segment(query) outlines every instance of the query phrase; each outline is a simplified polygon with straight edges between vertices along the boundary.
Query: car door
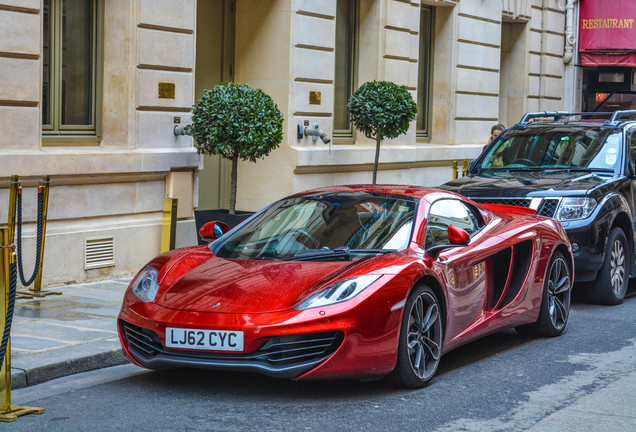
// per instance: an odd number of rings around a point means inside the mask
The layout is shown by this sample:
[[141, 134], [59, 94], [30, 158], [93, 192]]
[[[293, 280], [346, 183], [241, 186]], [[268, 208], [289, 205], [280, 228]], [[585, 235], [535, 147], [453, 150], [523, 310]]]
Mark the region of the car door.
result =
[[[636, 245], [636, 127], [633, 127], [626, 132], [626, 140], [629, 147], [628, 160], [627, 175], [629, 178], [630, 191], [629, 198], [629, 205], [631, 213], [631, 218], [633, 237], [633, 244]], [[632, 252], [632, 261], [636, 260], [636, 253]], [[636, 263], [632, 262], [632, 268], [636, 267]]]
[[450, 247], [441, 251], [432, 265], [444, 276], [448, 295], [448, 305], [445, 342], [449, 342], [481, 316], [486, 297], [486, 280], [485, 261], [489, 255], [487, 249], [483, 247], [484, 236], [482, 232], [485, 225], [480, 213], [467, 203], [455, 198], [443, 198], [432, 203], [428, 212], [425, 245], [425, 249], [429, 251], [432, 247], [449, 244], [448, 229], [449, 225], [464, 229], [471, 236], [470, 244], [459, 247]]

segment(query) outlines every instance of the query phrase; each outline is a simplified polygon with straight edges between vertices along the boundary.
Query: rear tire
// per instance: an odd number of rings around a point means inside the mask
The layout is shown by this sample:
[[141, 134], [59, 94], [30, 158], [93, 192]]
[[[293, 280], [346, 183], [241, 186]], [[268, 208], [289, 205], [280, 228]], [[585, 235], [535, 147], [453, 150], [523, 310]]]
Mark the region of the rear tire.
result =
[[571, 298], [572, 278], [572, 273], [569, 263], [561, 252], [555, 252], [551, 258], [546, 275], [544, 283], [540, 312], [537, 321], [531, 324], [517, 327], [516, 329], [520, 334], [530, 336], [554, 337], [560, 335], [564, 330], [566, 326], [569, 314]]
[[419, 285], [410, 295], [404, 309], [399, 337], [398, 355], [396, 367], [388, 378], [389, 383], [403, 387], [414, 388], [421, 388], [428, 384], [434, 375], [438, 367], [442, 351], [443, 333], [442, 314], [439, 301], [431, 288], [426, 285]]
[[619, 304], [624, 300], [628, 285], [630, 256], [627, 239], [622, 229], [617, 227], [612, 229], [606, 243], [604, 254], [604, 261], [595, 281], [590, 285], [588, 294], [591, 300], [598, 304], [614, 305]]

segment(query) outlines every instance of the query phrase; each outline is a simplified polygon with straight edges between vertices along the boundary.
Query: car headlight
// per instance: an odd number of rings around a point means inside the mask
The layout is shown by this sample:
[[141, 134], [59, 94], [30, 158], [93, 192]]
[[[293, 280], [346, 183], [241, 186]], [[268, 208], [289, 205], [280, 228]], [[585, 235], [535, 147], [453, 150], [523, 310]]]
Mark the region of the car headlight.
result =
[[597, 205], [597, 201], [593, 198], [586, 197], [582, 198], [565, 198], [562, 200], [556, 215], [556, 219], [560, 221], [566, 221], [587, 218], [594, 210]]
[[132, 287], [132, 291], [137, 298], [144, 302], [153, 302], [159, 289], [159, 285], [157, 281], [158, 271], [152, 267], [146, 267], [141, 272], [135, 281]]
[[338, 303], [346, 301], [354, 297], [364, 290], [378, 279], [381, 275], [364, 275], [342, 280], [330, 286], [311, 295], [295, 306], [295, 309], [301, 310], [324, 306]]

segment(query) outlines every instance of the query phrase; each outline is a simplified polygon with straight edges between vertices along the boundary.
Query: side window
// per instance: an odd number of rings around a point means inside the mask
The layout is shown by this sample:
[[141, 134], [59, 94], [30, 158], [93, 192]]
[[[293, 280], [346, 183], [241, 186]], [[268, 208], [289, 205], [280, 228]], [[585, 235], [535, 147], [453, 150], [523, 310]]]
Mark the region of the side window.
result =
[[630, 130], [629, 138], [630, 148], [629, 154], [630, 156], [629, 160], [631, 175], [636, 175], [636, 127]]
[[481, 229], [484, 224], [483, 220], [478, 212], [459, 200], [455, 199], [444, 199], [436, 201], [432, 204], [428, 215], [425, 244], [426, 249], [435, 246], [443, 245], [449, 243], [448, 236], [448, 226], [452, 225], [456, 227], [464, 229], [471, 236]]
[[337, 0], [336, 5], [335, 73], [334, 78], [334, 97], [333, 134], [334, 142], [347, 143], [354, 143], [355, 129], [349, 118], [346, 106], [349, 99], [357, 87], [356, 76], [358, 41], [358, 1]]
[[432, 50], [434, 45], [433, 40], [434, 30], [433, 7], [425, 5], [421, 5], [420, 12], [419, 54], [418, 65], [417, 100], [418, 110], [416, 124], [416, 135], [418, 139], [425, 140], [430, 140], [431, 134], [431, 105], [433, 64]]
[[100, 96], [99, 75], [98, 71], [101, 65], [98, 43], [101, 33], [99, 0], [43, 0], [43, 51], [42, 60], [43, 66], [42, 95], [42, 132], [44, 141], [71, 140], [98, 140], [100, 119], [98, 109]]

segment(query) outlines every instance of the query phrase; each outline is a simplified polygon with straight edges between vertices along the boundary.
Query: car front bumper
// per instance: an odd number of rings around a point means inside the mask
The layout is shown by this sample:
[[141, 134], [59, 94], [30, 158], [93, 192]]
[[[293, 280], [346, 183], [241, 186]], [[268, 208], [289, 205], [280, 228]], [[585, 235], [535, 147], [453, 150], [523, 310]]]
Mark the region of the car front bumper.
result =
[[239, 354], [167, 348], [161, 343], [157, 334], [152, 330], [139, 327], [120, 319], [118, 323], [120, 335], [127, 345], [126, 353], [137, 363], [147, 368], [158, 370], [176, 368], [204, 368], [216, 370], [226, 370], [255, 372], [274, 377], [292, 379], [297, 378], [325, 361], [341, 346], [344, 339], [344, 333], [340, 331], [323, 332], [300, 335], [276, 336], [264, 338], [262, 347], [252, 352]]
[[588, 282], [595, 279], [603, 263], [604, 239], [608, 236], [604, 231], [603, 225], [596, 222], [583, 222], [577, 221], [563, 224], [565, 230], [572, 245], [575, 268], [575, 282]]
[[[267, 313], [245, 314], [213, 313], [174, 311], [156, 304], [139, 302], [128, 290], [118, 321], [118, 330], [124, 353], [137, 365], [151, 369], [196, 368], [255, 372], [278, 378], [301, 379], [364, 378], [385, 375], [391, 372], [396, 364], [398, 340], [402, 309], [391, 307], [403, 301], [406, 294], [405, 282], [394, 279], [383, 286], [382, 293], [366, 297], [353, 306], [340, 304], [300, 311], [293, 309]], [[244, 347], [242, 352], [210, 351], [166, 347], [165, 339], [167, 327], [208, 330], [243, 331]]]

